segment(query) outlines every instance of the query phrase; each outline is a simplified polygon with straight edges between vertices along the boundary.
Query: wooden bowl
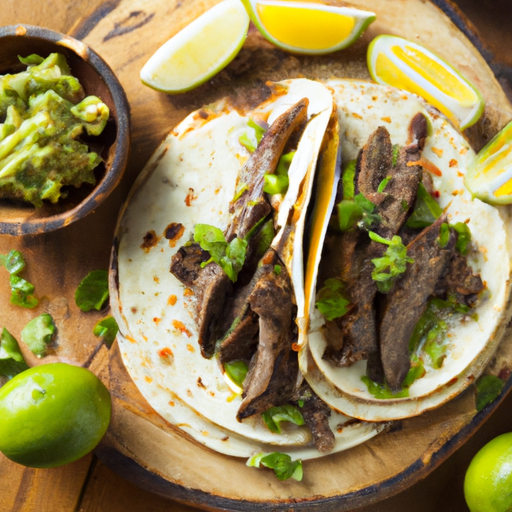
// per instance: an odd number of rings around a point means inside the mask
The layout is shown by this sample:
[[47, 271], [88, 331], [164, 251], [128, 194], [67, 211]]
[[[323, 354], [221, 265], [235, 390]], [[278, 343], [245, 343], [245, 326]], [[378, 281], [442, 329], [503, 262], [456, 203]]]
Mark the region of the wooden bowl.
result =
[[0, 198], [0, 234], [23, 235], [47, 232], [66, 226], [90, 213], [109, 195], [119, 182], [123, 174], [127, 163], [130, 143], [130, 109], [124, 90], [111, 69], [101, 57], [85, 44], [69, 36], [44, 28], [28, 25], [12, 26], [0, 27], [0, 75], [9, 72], [17, 72], [24, 69], [18, 59], [18, 55], [25, 56], [35, 53], [45, 57], [51, 53], [58, 52], [65, 55], [74, 76], [78, 78], [87, 95], [96, 95], [106, 103], [110, 110], [110, 118], [105, 129], [101, 135], [95, 138], [95, 144], [99, 144], [102, 148], [100, 152], [104, 162], [95, 169], [96, 185], [83, 184], [80, 188], [69, 187], [69, 195], [55, 204], [45, 203], [43, 207], [37, 208], [27, 203], [17, 202]]

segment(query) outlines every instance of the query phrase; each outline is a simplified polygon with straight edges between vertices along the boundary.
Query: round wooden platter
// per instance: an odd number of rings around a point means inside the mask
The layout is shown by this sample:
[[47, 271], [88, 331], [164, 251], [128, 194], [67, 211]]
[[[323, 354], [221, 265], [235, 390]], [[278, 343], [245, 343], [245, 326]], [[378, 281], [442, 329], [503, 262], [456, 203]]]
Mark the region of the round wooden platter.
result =
[[[125, 177], [109, 199], [88, 217], [54, 233], [20, 238], [0, 236], [0, 254], [16, 248], [24, 253], [28, 266], [23, 276], [34, 284], [41, 303], [34, 312], [10, 305], [7, 274], [0, 270], [0, 326], [6, 326], [15, 337], [32, 317], [45, 311], [52, 313], [58, 327], [58, 337], [49, 352], [92, 369], [110, 386], [114, 406], [111, 427], [96, 452], [104, 463], [141, 487], [207, 509], [242, 510], [350, 510], [398, 493], [430, 472], [463, 443], [496, 407], [498, 400], [477, 414], [473, 388], [434, 412], [393, 424], [386, 433], [345, 452], [304, 463], [304, 481], [278, 482], [270, 471], [259, 471], [245, 467], [245, 461], [220, 455], [195, 443], [153, 411], [140, 394], [124, 368], [116, 343], [109, 351], [92, 333], [93, 325], [108, 312], [81, 313], [74, 304], [74, 292], [79, 282], [92, 269], [107, 268], [117, 213], [133, 181], [166, 133], [192, 110], [227, 95], [244, 104], [252, 101], [251, 91], [260, 83], [294, 77], [320, 78], [343, 77], [368, 77], [365, 61], [366, 48], [371, 39], [381, 33], [392, 33], [425, 43], [467, 75], [483, 92], [488, 104], [484, 118], [467, 134], [477, 147], [490, 137], [490, 126], [501, 127], [512, 118], [512, 108], [477, 49], [468, 52], [469, 38], [479, 47], [479, 41], [455, 8], [444, 1], [400, 0], [353, 0], [352, 4], [377, 12], [377, 19], [360, 41], [344, 52], [320, 57], [290, 56], [267, 44], [257, 32], [251, 31], [242, 52], [222, 73], [194, 91], [178, 96], [167, 96], [143, 87], [137, 74], [149, 56], [166, 40], [217, 1], [213, 0], [154, 0], [150, 3], [137, 0], [87, 1], [87, 9], [68, 11], [65, 26], [55, 26], [46, 12], [35, 8], [22, 19], [8, 19], [6, 24], [29, 22], [65, 31], [91, 45], [113, 68], [126, 91], [130, 103], [133, 127], [131, 157]], [[508, 331], [490, 370], [495, 374], [512, 365], [512, 338]], [[512, 385], [508, 379], [502, 398]], [[439, 7], [451, 16], [452, 22]]]

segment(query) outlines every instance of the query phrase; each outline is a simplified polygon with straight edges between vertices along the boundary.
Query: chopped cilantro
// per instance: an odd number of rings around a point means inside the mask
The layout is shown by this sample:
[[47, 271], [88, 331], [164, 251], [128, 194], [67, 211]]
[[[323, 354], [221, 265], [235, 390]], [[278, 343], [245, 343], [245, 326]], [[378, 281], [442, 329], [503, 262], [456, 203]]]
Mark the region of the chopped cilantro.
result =
[[361, 207], [352, 200], [347, 200], [343, 199], [337, 206], [338, 214], [339, 228], [343, 231], [347, 231], [353, 228], [359, 221], [362, 217], [363, 213]]
[[56, 327], [51, 314], [45, 313], [30, 321], [24, 328], [21, 333], [21, 337], [22, 339], [36, 356], [44, 356], [46, 351], [46, 347], [52, 340], [56, 331]]
[[398, 144], [394, 144], [392, 148], [392, 166], [395, 167], [397, 163], [398, 158], [400, 149], [400, 147]]
[[275, 265], [274, 267], [274, 271], [276, 275], [280, 275], [282, 268], [280, 265]]
[[224, 364], [224, 370], [230, 379], [238, 386], [242, 387], [248, 371], [248, 366], [244, 361], [240, 360], [236, 360]]
[[263, 453], [257, 454], [248, 459], [247, 466], [259, 468], [262, 465], [273, 470], [277, 478], [282, 481], [292, 478], [298, 481], [301, 481], [303, 477], [302, 461], [300, 459], [293, 461], [289, 455], [281, 452], [272, 452], [274, 453], [267, 454]]
[[241, 183], [235, 192], [232, 202], [234, 202], [238, 200], [243, 194], [247, 189], [248, 191], [248, 185], [245, 183]]
[[281, 430], [280, 423], [284, 421], [288, 421], [296, 425], [300, 426], [304, 424], [304, 420], [302, 415], [298, 409], [292, 405], [286, 404], [284, 405], [272, 407], [263, 413], [262, 414], [262, 419], [270, 431], [274, 433], [280, 434]]
[[115, 319], [111, 316], [107, 316], [107, 317], [97, 322], [93, 329], [93, 334], [98, 337], [102, 337], [105, 344], [110, 348], [116, 337], [119, 330], [118, 324]]
[[424, 228], [430, 226], [436, 219], [440, 217], [443, 211], [437, 202], [428, 192], [424, 185], [421, 182], [418, 187], [417, 195], [413, 211], [406, 223], [407, 226], [411, 228]]
[[343, 191], [343, 200], [353, 200], [355, 193], [355, 186], [354, 181], [356, 169], [356, 160], [351, 160], [347, 165], [343, 171], [342, 179]]
[[407, 211], [409, 209], [409, 205], [406, 200], [403, 199], [401, 202], [401, 207], [403, 211]]
[[10, 334], [8, 330], [4, 327], [0, 336], [0, 375], [10, 378], [27, 369], [28, 369], [28, 365], [26, 364], [19, 348], [18, 341]]
[[283, 176], [284, 175], [270, 174], [265, 174], [264, 179], [265, 183], [263, 189], [264, 192], [271, 195], [283, 194], [287, 191], [289, 184], [289, 179], [287, 175]]
[[480, 378], [476, 383], [477, 390], [476, 399], [476, 410], [479, 412], [486, 406], [493, 402], [501, 393], [504, 387], [504, 381], [493, 375], [487, 375]]
[[258, 261], [264, 255], [270, 246], [275, 236], [275, 232], [273, 219], [271, 218], [270, 220], [266, 221], [263, 225], [261, 229], [256, 236], [258, 237], [257, 245], [256, 250], [256, 256], [258, 257]]
[[259, 126], [253, 119], [249, 119], [247, 124], [249, 128], [253, 128], [251, 132], [247, 132], [239, 137], [239, 141], [250, 153], [254, 152], [258, 144], [260, 143], [263, 136], [266, 131], [263, 127]]
[[304, 407], [305, 401], [303, 399], [299, 399], [298, 402], [297, 401], [299, 407], [302, 408]]
[[467, 246], [471, 240], [471, 233], [469, 227], [464, 222], [459, 222], [453, 225], [450, 225], [458, 234], [456, 245], [456, 249], [460, 254], [465, 255], [467, 254], [468, 250]]
[[375, 267], [372, 273], [372, 279], [377, 281], [378, 290], [382, 293], [388, 293], [391, 289], [396, 278], [406, 270], [407, 263], [413, 263], [414, 259], [407, 257], [407, 249], [403, 243], [401, 237], [396, 235], [390, 240], [386, 240], [370, 230], [369, 235], [372, 240], [376, 242], [382, 243], [389, 246], [383, 256], [379, 258], [371, 259]]
[[377, 192], [379, 193], [383, 193], [385, 189], [389, 182], [392, 178], [393, 177], [389, 176], [382, 180], [378, 187]]
[[31, 309], [35, 308], [38, 304], [38, 300], [32, 295], [34, 291], [34, 286], [30, 283], [18, 275], [25, 268], [26, 264], [21, 252], [12, 249], [7, 255], [0, 255], [0, 264], [2, 264], [10, 274], [10, 280], [11, 294], [10, 303], [16, 305]]
[[447, 223], [443, 223], [440, 228], [440, 232], [439, 236], [437, 240], [438, 245], [442, 248], [446, 247], [449, 241], [450, 237], [450, 227]]
[[90, 272], [81, 282], [75, 292], [75, 303], [81, 310], [86, 312], [92, 310], [92, 309], [101, 310], [109, 295], [108, 284], [108, 272], [105, 270], [96, 270]]
[[323, 286], [319, 291], [317, 295], [316, 306], [317, 308], [327, 320], [333, 320], [346, 314], [350, 302], [344, 294], [344, 285], [338, 278], [330, 278], [325, 281]]
[[278, 164], [276, 168], [275, 174], [281, 176], [288, 176], [288, 171], [296, 151], [293, 151], [286, 154], [283, 154], [280, 158]]
[[361, 381], [366, 384], [369, 392], [371, 394], [378, 399], [384, 399], [405, 398], [409, 396], [409, 392], [408, 389], [403, 389], [397, 393], [393, 393], [393, 392], [386, 383], [383, 385], [378, 384], [365, 375], [361, 377]]
[[213, 261], [219, 265], [224, 271], [232, 282], [236, 282], [238, 275], [244, 263], [248, 244], [247, 239], [234, 238], [231, 242], [227, 243], [223, 233], [219, 228], [205, 224], [197, 224], [194, 229], [194, 241], [200, 244], [201, 248], [210, 253], [210, 259], [202, 263], [202, 267]]

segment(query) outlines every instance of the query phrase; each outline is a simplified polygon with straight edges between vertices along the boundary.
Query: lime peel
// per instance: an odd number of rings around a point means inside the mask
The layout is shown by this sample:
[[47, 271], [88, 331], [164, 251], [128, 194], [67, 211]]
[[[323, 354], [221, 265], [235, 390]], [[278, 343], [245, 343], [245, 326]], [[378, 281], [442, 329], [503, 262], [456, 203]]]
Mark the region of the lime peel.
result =
[[478, 154], [466, 172], [465, 181], [466, 186], [473, 196], [485, 202], [495, 205], [503, 205], [512, 203], [512, 122], [504, 127]]
[[358, 39], [365, 30], [376, 18], [375, 13], [358, 9], [351, 7], [327, 5], [315, 2], [301, 2], [285, 0], [241, 0], [255, 25], [264, 37], [272, 44], [286, 51], [304, 54], [325, 54], [346, 48]]
[[371, 42], [368, 49], [367, 58], [368, 69], [373, 80], [382, 85], [388, 85], [403, 89], [421, 96], [428, 102], [445, 114], [461, 131], [475, 124], [484, 111], [485, 105], [481, 92], [468, 80], [443, 59], [418, 43], [412, 42], [397, 36], [387, 35], [380, 35]]
[[170, 39], [156, 51], [143, 67], [140, 73], [140, 78], [144, 84], [156, 90], [172, 94], [186, 92], [204, 83], [230, 63], [239, 52], [247, 36], [250, 19], [242, 4], [237, 0], [224, 0], [203, 14]]

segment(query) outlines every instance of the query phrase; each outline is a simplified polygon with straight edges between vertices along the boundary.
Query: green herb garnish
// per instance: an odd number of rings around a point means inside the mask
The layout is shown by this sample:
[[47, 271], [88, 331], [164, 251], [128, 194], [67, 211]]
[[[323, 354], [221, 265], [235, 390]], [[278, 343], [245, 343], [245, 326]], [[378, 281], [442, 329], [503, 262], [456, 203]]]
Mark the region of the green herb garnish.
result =
[[239, 360], [235, 360], [224, 364], [224, 370], [230, 379], [233, 382], [240, 387], [242, 387], [248, 371], [248, 365], [243, 361]]
[[398, 144], [394, 144], [392, 148], [392, 166], [394, 167], [396, 166], [400, 150], [400, 146]]
[[389, 182], [392, 178], [393, 177], [389, 176], [382, 180], [378, 187], [377, 192], [379, 193], [383, 193], [385, 189]]
[[109, 295], [108, 284], [108, 272], [105, 270], [96, 270], [90, 272], [81, 282], [75, 292], [75, 303], [81, 310], [86, 312], [92, 310], [92, 309], [101, 310]]
[[282, 269], [281, 265], [274, 265], [274, 272], [276, 275], [280, 275]]
[[404, 398], [409, 396], [409, 392], [408, 389], [402, 389], [401, 391], [394, 393], [389, 387], [387, 383], [381, 385], [373, 381], [365, 375], [361, 377], [361, 381], [366, 385], [369, 392], [373, 396], [378, 399], [384, 400], [385, 399]]
[[18, 342], [16, 340], [9, 332], [6, 328], [3, 328], [0, 338], [0, 375], [10, 378], [29, 368], [25, 361], [19, 348]]
[[268, 194], [272, 195], [283, 194], [287, 191], [289, 184], [289, 180], [288, 176], [285, 176], [273, 174], [264, 174], [264, 184], [263, 191]]
[[293, 461], [288, 454], [278, 452], [274, 452], [269, 454], [261, 453], [253, 456], [246, 462], [247, 466], [259, 468], [262, 465], [273, 470], [277, 478], [282, 481], [292, 478], [298, 481], [301, 481], [303, 477], [302, 461], [300, 459]]
[[440, 228], [439, 236], [437, 240], [438, 245], [442, 248], [446, 247], [449, 241], [450, 237], [450, 227], [447, 223], [443, 223]]
[[330, 278], [325, 281], [323, 286], [319, 291], [317, 295], [316, 306], [317, 308], [327, 320], [333, 320], [346, 314], [350, 302], [344, 294], [344, 285], [338, 278]]
[[205, 224], [197, 224], [194, 229], [194, 241], [200, 244], [201, 248], [210, 253], [210, 259], [200, 265], [203, 267], [213, 261], [219, 265], [224, 271], [232, 282], [236, 282], [238, 275], [244, 263], [248, 244], [247, 240], [236, 237], [229, 243], [226, 242], [223, 232], [219, 228]]
[[253, 119], [249, 119], [248, 124], [247, 122], [248, 127], [253, 129], [253, 132], [245, 133], [239, 137], [239, 141], [250, 153], [254, 152], [257, 146], [261, 141], [262, 138], [266, 131], [266, 130], [257, 124]]
[[407, 220], [406, 225], [411, 228], [424, 228], [429, 226], [435, 222], [441, 215], [443, 211], [437, 202], [428, 192], [424, 185], [421, 182], [418, 187], [416, 199], [413, 212]]
[[353, 200], [355, 193], [355, 186], [354, 182], [357, 162], [356, 160], [351, 160], [347, 165], [343, 171], [342, 179], [343, 191], [343, 200]]
[[501, 393], [504, 387], [504, 383], [503, 380], [493, 375], [487, 375], [480, 378], [476, 383], [477, 390], [476, 399], [476, 410], [479, 412], [486, 406], [493, 402]]
[[304, 420], [302, 415], [298, 409], [292, 405], [286, 404], [285, 405], [272, 407], [263, 413], [262, 414], [262, 418], [269, 430], [274, 433], [281, 434], [280, 422], [287, 421], [299, 426], [304, 425]]
[[392, 287], [396, 278], [406, 270], [407, 263], [413, 263], [414, 259], [407, 257], [407, 249], [400, 236], [396, 235], [389, 241], [371, 231], [370, 230], [369, 235], [372, 240], [388, 246], [383, 257], [372, 259], [375, 268], [372, 273], [372, 279], [377, 281], [378, 290], [382, 293], [388, 293]]
[[280, 158], [278, 164], [276, 168], [275, 174], [282, 176], [288, 176], [288, 171], [294, 156], [295, 156], [296, 152], [297, 151], [293, 151], [286, 154], [283, 154]]
[[241, 184], [240, 184], [237, 190], [236, 190], [233, 198], [232, 201], [233, 202], [237, 201], [243, 194], [247, 189], [248, 191], [248, 185], [244, 183], [243, 183]]
[[93, 334], [98, 337], [102, 337], [105, 344], [110, 348], [116, 337], [119, 330], [118, 324], [115, 319], [111, 316], [107, 316], [107, 317], [97, 322], [93, 329]]
[[35, 355], [40, 357], [45, 355], [46, 347], [52, 340], [56, 331], [56, 327], [51, 314], [45, 313], [30, 321], [24, 328], [21, 333], [21, 338]]
[[21, 252], [12, 249], [7, 255], [0, 255], [0, 264], [2, 264], [10, 274], [10, 278], [11, 294], [10, 303], [16, 305], [30, 309], [35, 308], [38, 304], [38, 300], [33, 296], [34, 290], [34, 286], [30, 283], [18, 275], [25, 268], [26, 264]]
[[450, 225], [458, 234], [456, 245], [456, 249], [461, 255], [466, 255], [468, 251], [468, 245], [471, 240], [471, 233], [468, 225], [462, 222], [458, 222], [458, 223]]

